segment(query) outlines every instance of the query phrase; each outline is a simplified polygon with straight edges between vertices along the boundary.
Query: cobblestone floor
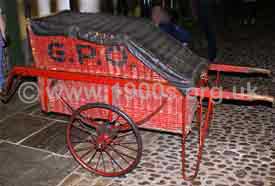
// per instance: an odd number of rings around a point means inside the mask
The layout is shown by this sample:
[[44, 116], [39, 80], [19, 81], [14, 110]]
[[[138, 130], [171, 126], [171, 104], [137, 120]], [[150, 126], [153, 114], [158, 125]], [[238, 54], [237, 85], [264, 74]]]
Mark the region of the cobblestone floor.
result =
[[[65, 141], [65, 129], [68, 118], [54, 114], [48, 115], [41, 113], [38, 105], [24, 105], [16, 98], [8, 105], [0, 105], [0, 186], [118, 186], [159, 185], [176, 186], [181, 185], [226, 186], [250, 185], [261, 186], [275, 186], [275, 129], [274, 125], [275, 117], [275, 109], [265, 105], [244, 105], [230, 102], [217, 106], [209, 135], [206, 142], [203, 159], [198, 177], [192, 182], [185, 182], [181, 176], [181, 136], [155, 132], [142, 131], [144, 147], [143, 156], [141, 162], [135, 170], [125, 176], [117, 178], [104, 178], [86, 172], [76, 164], [67, 152]], [[233, 34], [220, 41], [221, 54], [220, 59], [221, 63], [235, 64], [268, 68], [275, 71], [275, 48], [274, 36], [267, 30], [247, 29], [241, 31], [238, 37]], [[245, 86], [247, 81], [251, 82], [252, 86], [257, 88], [257, 92], [264, 94], [270, 94], [275, 96], [275, 75], [272, 79], [257, 77], [241, 77], [225, 76], [224, 85], [227, 89], [233, 85], [238, 87]], [[188, 142], [188, 161], [194, 160], [196, 152], [196, 130], [190, 134]], [[263, 31], [259, 39], [253, 37]]]

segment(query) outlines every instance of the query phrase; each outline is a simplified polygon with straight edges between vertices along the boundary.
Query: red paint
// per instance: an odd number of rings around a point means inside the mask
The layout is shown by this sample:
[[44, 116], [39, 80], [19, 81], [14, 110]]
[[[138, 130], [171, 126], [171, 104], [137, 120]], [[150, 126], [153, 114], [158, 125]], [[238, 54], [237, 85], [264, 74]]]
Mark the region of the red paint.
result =
[[230, 65], [216, 64], [215, 64], [210, 64], [209, 66], [209, 70], [212, 71], [226, 72], [239, 73], [249, 73], [249, 69], [251, 68], [247, 67], [233, 66]]

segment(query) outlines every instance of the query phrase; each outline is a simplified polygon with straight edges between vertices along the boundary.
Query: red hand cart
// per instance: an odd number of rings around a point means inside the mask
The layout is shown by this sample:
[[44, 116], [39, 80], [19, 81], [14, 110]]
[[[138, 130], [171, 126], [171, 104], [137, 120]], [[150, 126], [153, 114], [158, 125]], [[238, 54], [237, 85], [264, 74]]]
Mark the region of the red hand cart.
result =
[[[205, 64], [203, 59], [193, 55], [187, 48], [181, 49], [179, 44], [171, 38], [158, 31], [150, 24], [143, 20], [119, 17], [114, 17], [98, 14], [82, 14], [63, 12], [57, 15], [31, 20], [28, 28], [30, 43], [35, 64], [31, 67], [14, 67], [8, 77], [5, 91], [0, 97], [3, 102], [7, 102], [15, 92], [23, 77], [37, 77], [42, 111], [66, 114], [71, 116], [67, 131], [67, 142], [69, 150], [78, 163], [82, 165], [87, 170], [103, 176], [119, 176], [127, 173], [135, 168], [141, 159], [142, 151], [142, 140], [139, 132], [139, 128], [182, 134], [182, 160], [183, 178], [187, 180], [193, 180], [198, 173], [203, 148], [214, 110], [214, 99], [224, 99], [248, 101], [265, 101], [274, 103], [274, 97], [222, 91], [209, 85], [208, 71], [217, 72], [216, 85], [219, 86], [221, 73], [227, 72], [234, 73], [258, 73], [272, 75], [269, 70], [254, 68], [212, 64]], [[186, 139], [195, 120], [199, 127], [199, 146], [195, 171], [193, 175], [187, 177], [185, 167], [185, 149]], [[148, 30], [160, 34], [153, 37], [154, 43], [159, 50], [163, 49], [164, 53], [159, 53], [155, 51], [153, 46], [147, 44], [153, 44], [150, 38], [140, 47], [136, 40], [148, 34]], [[125, 37], [133, 28], [140, 29], [141, 36], [128, 34], [133, 38]], [[164, 46], [156, 38], [165, 38]], [[164, 60], [170, 58], [174, 61], [165, 64]], [[91, 27], [95, 30], [100, 30], [100, 32], [91, 32]], [[120, 28], [125, 28], [126, 32], [121, 32]], [[208, 107], [203, 107], [205, 101]], [[183, 74], [185, 79], [178, 75]], [[117, 35], [113, 32], [123, 33]], [[154, 56], [154, 52], [158, 54]]]

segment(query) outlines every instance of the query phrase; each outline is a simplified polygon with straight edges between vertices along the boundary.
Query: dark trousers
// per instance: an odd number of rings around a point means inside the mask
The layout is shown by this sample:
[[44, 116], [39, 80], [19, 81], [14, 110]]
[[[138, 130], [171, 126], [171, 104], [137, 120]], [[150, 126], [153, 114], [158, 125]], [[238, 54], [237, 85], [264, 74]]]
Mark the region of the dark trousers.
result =
[[[234, 18], [232, 17], [238, 13], [236, 13], [238, 5], [236, 2], [236, 0], [221, 0], [219, 6], [216, 7], [218, 10], [216, 14], [217, 18], [218, 17], [220, 24], [219, 26], [222, 26], [222, 28], [227, 29], [229, 28], [231, 20]], [[234, 9], [234, 14], [232, 14], [232, 13]]]
[[118, 0], [118, 14], [126, 16], [128, 15], [128, 7], [127, 0]]
[[140, 1], [141, 12], [141, 16], [144, 17], [150, 17], [151, 15], [151, 7], [152, 9], [151, 4], [151, 0], [140, 0], [139, 3]]
[[200, 0], [198, 10], [198, 15], [199, 21], [201, 28], [204, 33], [208, 43], [208, 57], [210, 61], [214, 61], [217, 56], [217, 52], [216, 35], [214, 27], [214, 21], [215, 23], [213, 16], [211, 15], [213, 11], [213, 2], [206, 0]]
[[243, 19], [245, 19], [249, 21], [254, 18], [255, 20], [256, 16], [256, 11], [257, 7], [256, 2], [246, 2], [248, 3], [243, 3], [243, 10], [244, 16], [243, 14]]

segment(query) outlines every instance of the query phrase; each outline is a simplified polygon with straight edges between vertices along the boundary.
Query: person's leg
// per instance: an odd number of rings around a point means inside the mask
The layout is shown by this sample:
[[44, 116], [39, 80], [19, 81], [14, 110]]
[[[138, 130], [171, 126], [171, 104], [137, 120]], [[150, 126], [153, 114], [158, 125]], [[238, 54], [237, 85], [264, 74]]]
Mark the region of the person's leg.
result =
[[4, 48], [0, 47], [0, 89], [3, 89], [4, 83], [4, 76], [3, 63], [3, 59], [4, 61], [3, 56], [3, 49]]
[[250, 2], [246, 2], [245, 4], [244, 2], [244, 15], [245, 13], [244, 18], [244, 23], [245, 25], [250, 23], [251, 19], [251, 3]]
[[252, 3], [251, 4], [251, 24], [255, 24], [256, 22], [256, 17], [257, 5], [256, 4], [258, 3], [254, 2]]
[[211, 62], [214, 62], [217, 56], [217, 52], [216, 37], [215, 33], [209, 24], [208, 25], [204, 25], [205, 32], [204, 30], [208, 43], [208, 57]]
[[125, 0], [118, 0], [117, 9], [117, 11], [118, 15], [122, 15], [124, 13], [123, 10], [124, 12], [123, 1]]
[[124, 0], [122, 2], [123, 11], [123, 15], [126, 16], [128, 16], [128, 11], [129, 11], [127, 2], [128, 1]]
[[238, 14], [240, 22], [240, 24], [243, 24], [245, 19], [245, 4], [243, 0], [239, 0], [238, 3], [238, 12], [239, 10]]
[[243, 24], [247, 24], [247, 3], [243, 1], [242, 0], [241, 7], [241, 13], [242, 11], [241, 16], [242, 17], [241, 22]]
[[148, 0], [146, 0], [145, 7], [145, 17], [150, 17], [151, 13], [151, 8], [152, 8], [150, 4], [150, 1]]
[[200, 4], [199, 11], [199, 16], [200, 24], [202, 29], [205, 34], [206, 38], [208, 42], [208, 57], [211, 62], [212, 62], [216, 59], [217, 53], [216, 39], [216, 35], [214, 30], [214, 26], [213, 19], [211, 15], [211, 5], [209, 2], [205, 1], [204, 1]]

